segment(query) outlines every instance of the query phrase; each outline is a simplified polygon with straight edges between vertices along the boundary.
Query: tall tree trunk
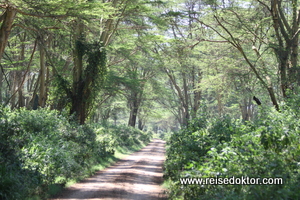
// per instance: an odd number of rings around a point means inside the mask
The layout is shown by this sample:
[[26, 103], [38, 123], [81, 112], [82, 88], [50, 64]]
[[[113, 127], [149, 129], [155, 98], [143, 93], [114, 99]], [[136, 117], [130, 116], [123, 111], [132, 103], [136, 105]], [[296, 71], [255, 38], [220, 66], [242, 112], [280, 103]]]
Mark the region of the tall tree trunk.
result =
[[75, 32], [74, 41], [75, 45], [73, 55], [74, 63], [73, 76], [72, 99], [72, 104], [70, 112], [70, 114], [75, 114], [77, 120], [80, 124], [84, 124], [86, 116], [85, 115], [86, 106], [84, 102], [83, 95], [84, 82], [83, 77], [83, 63], [82, 40], [83, 28], [83, 24], [80, 20], [77, 22], [77, 26]]
[[171, 82], [174, 87], [174, 91], [175, 90], [180, 102], [179, 115], [181, 125], [186, 126], [188, 125], [188, 121], [190, 117], [189, 114], [189, 108], [188, 99], [186, 99], [187, 88], [186, 81], [185, 81], [184, 85], [185, 89], [183, 92], [177, 83], [174, 75], [167, 69], [165, 70]]
[[133, 107], [130, 112], [130, 118], [129, 116], [128, 126], [130, 126], [135, 127], [136, 123], [137, 116], [138, 112], [138, 108], [137, 107]]
[[0, 30], [0, 60], [2, 59], [7, 42], [12, 28], [13, 22], [16, 16], [17, 12], [17, 10], [11, 6], [12, 5], [7, 4], [6, 9], [2, 15], [1, 14], [0, 20], [2, 23]]
[[189, 92], [188, 89], [186, 73], [184, 72], [182, 73], [183, 81], [183, 85], [184, 101], [181, 103], [183, 103], [184, 113], [184, 125], [187, 125], [189, 120], [190, 120], [190, 114], [189, 105], [190, 105], [188, 93]]
[[140, 105], [142, 95], [141, 93], [143, 92], [139, 92], [133, 91], [130, 99], [130, 115], [128, 123], [128, 127], [129, 126], [135, 127], [138, 113]]
[[194, 92], [193, 93], [193, 107], [192, 118], [196, 118], [198, 110], [199, 110], [200, 106], [201, 94], [201, 90], [197, 88], [198, 86], [196, 85], [201, 83], [202, 76], [202, 72], [199, 72], [198, 75], [198, 80], [196, 80], [195, 76], [196, 76], [195, 70], [193, 69], [192, 73], [195, 74], [194, 76], [193, 74], [193, 80], [192, 78]]
[[[22, 82], [22, 78], [20, 77], [24, 76], [23, 79], [25, 79], [27, 74], [23, 69], [22, 69], [17, 72], [18, 76], [18, 87], [21, 87], [19, 88], [18, 89], [18, 107], [20, 108], [25, 106], [25, 100], [23, 96], [23, 90], [24, 88]], [[25, 43], [24, 45], [26, 38], [26, 33], [22, 34], [24, 35], [20, 35], [21, 48], [20, 55], [18, 59], [19, 61], [24, 62], [25, 60]], [[20, 66], [21, 68], [25, 67], [25, 65], [23, 62]]]
[[11, 84], [12, 82], [10, 90], [11, 94], [10, 105], [11, 105], [11, 109], [14, 109], [16, 105], [16, 95], [15, 95], [18, 85], [17, 71], [11, 71], [10, 74]]
[[[83, 22], [79, 21], [76, 29], [76, 33], [74, 37], [75, 48], [73, 54], [74, 61], [73, 78], [73, 86], [72, 90], [69, 95], [72, 101], [70, 113], [75, 115], [76, 119], [80, 124], [84, 124], [87, 117], [91, 109], [93, 100], [92, 100], [95, 96], [104, 80], [104, 77], [106, 73], [106, 55], [105, 50], [102, 49], [103, 46], [98, 43], [90, 44], [85, 44]], [[83, 69], [83, 57], [85, 55], [87, 56], [85, 69]]]
[[283, 97], [287, 97], [287, 89], [292, 89], [293, 91], [295, 85], [300, 85], [299, 74], [300, 76], [300, 69], [298, 65], [298, 52], [299, 34], [300, 12], [298, 9], [298, 0], [291, 0], [292, 14], [290, 25], [288, 22], [287, 17], [284, 13], [281, 0], [271, 0], [271, 8], [269, 8], [270, 14], [271, 12], [273, 22], [273, 26], [278, 43], [278, 47], [274, 48], [277, 57], [279, 61], [279, 66], [281, 77], [281, 86]]
[[[2, 21], [2, 24], [0, 28], [0, 60], [2, 59], [6, 45], [8, 41], [9, 36], [12, 28], [13, 22], [16, 16], [17, 12], [13, 7], [8, 4], [6, 5], [6, 9], [0, 18], [0, 21]], [[14, 93], [16, 85], [15, 80], [15, 73], [11, 73], [11, 74], [13, 77], [13, 83], [11, 87], [11, 90], [12, 94]], [[14, 108], [15, 104], [15, 98], [13, 99], [11, 99], [11, 107]]]
[[292, 4], [293, 4], [292, 30], [293, 36], [291, 39], [291, 65], [289, 73], [289, 77], [290, 76], [292, 80], [292, 84], [297, 84], [299, 87], [300, 85], [300, 77], [299, 79], [300, 73], [300, 68], [298, 65], [298, 61], [299, 41], [299, 30], [300, 16], [300, 12], [298, 7], [299, 5], [297, 0], [293, 0]]
[[3, 100], [2, 96], [2, 92], [3, 80], [3, 76], [2, 69], [0, 69], [0, 104], [2, 104]]
[[[41, 107], [45, 107], [46, 97], [46, 81], [45, 83], [46, 77], [46, 72], [45, 55], [45, 51], [42, 43], [41, 45], [40, 43], [40, 77], [39, 94], [39, 104]], [[42, 41], [41, 41], [41, 43], [44, 42]], [[42, 40], [44, 39], [40, 39]]]

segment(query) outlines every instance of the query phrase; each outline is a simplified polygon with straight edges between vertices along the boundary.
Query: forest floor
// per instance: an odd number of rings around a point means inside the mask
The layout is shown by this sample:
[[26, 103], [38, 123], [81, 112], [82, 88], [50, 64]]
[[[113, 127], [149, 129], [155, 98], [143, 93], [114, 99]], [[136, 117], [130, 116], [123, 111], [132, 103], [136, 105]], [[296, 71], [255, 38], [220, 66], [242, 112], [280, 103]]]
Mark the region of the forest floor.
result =
[[51, 200], [108, 200], [112, 199], [137, 200], [163, 200], [167, 199], [165, 192], [161, 185], [163, 182], [163, 172], [162, 168], [165, 157], [165, 142], [159, 139], [155, 139], [141, 150], [130, 155], [125, 158], [120, 160], [115, 164], [107, 168], [96, 173], [95, 176], [88, 178], [67, 188]]

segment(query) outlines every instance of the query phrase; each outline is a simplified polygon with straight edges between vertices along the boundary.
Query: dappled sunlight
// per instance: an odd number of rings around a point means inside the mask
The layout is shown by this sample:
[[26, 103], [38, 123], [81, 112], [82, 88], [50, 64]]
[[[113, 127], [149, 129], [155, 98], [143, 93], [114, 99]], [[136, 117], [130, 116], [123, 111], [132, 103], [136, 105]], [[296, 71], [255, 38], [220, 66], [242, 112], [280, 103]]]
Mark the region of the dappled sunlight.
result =
[[108, 199], [129, 199], [133, 200], [162, 199], [166, 199], [164, 192], [160, 185], [163, 180], [162, 165], [165, 159], [164, 155], [165, 151], [164, 146], [164, 142], [160, 140], [153, 140], [150, 144], [139, 151], [128, 156], [116, 163], [116, 164], [96, 173], [96, 175], [86, 179], [80, 183], [75, 184], [65, 190], [56, 200], [87, 199], [97, 199], [101, 200]]

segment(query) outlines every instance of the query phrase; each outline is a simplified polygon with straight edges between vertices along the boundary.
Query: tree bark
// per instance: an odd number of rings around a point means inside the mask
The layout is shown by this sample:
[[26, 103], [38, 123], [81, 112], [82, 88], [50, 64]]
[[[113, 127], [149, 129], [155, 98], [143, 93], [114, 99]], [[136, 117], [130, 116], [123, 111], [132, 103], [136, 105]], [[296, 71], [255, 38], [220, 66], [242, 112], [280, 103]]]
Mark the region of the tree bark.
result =
[[80, 124], [84, 124], [86, 116], [85, 115], [86, 106], [84, 102], [83, 95], [84, 82], [83, 77], [83, 54], [82, 50], [83, 46], [81, 37], [83, 33], [83, 25], [81, 21], [80, 20], [77, 22], [77, 26], [75, 30], [74, 43], [75, 44], [73, 54], [74, 63], [73, 76], [73, 80], [72, 95], [71, 100], [72, 98], [72, 104], [70, 112], [70, 114], [74, 114], [76, 116], [77, 120]]
[[17, 86], [16, 75], [17, 72], [16, 71], [12, 71], [8, 74], [10, 74], [11, 84], [12, 82], [10, 90], [11, 94], [10, 105], [11, 109], [14, 109], [15, 107], [15, 99], [16, 99], [15, 95], [15, 91]]
[[0, 18], [0, 21], [3, 21], [1, 26], [0, 29], [0, 60], [2, 59], [7, 42], [12, 28], [15, 17], [16, 17], [17, 11], [14, 7], [8, 4], [6, 5], [6, 9]]
[[129, 118], [128, 125], [129, 126], [135, 127], [138, 113], [141, 101], [142, 95], [142, 91], [138, 92], [134, 91], [132, 91], [132, 93], [129, 104], [130, 104], [130, 114]]
[[[45, 57], [45, 53], [44, 48], [42, 44], [41, 43], [39, 47], [40, 53], [40, 78], [39, 95], [39, 104], [41, 107], [45, 107], [46, 95], [46, 81], [45, 83], [46, 77], [46, 72]], [[41, 42], [43, 42], [42, 40]]]
[[273, 22], [273, 26], [275, 33], [276, 38], [278, 42], [278, 47], [274, 48], [275, 53], [279, 61], [279, 66], [281, 78], [281, 88], [283, 97], [287, 97], [287, 90], [289, 89], [293, 90], [295, 85], [300, 86], [300, 81], [299, 77], [300, 73], [300, 69], [298, 65], [298, 51], [299, 35], [300, 13], [298, 9], [298, 0], [292, 0], [290, 6], [291, 4], [292, 15], [290, 25], [288, 22], [286, 15], [285, 16], [282, 6], [282, 0], [271, 0], [271, 8], [268, 8], [271, 14]]
[[145, 124], [144, 124], [143, 120], [139, 118], [138, 123], [138, 128], [139, 130], [143, 130]]
[[193, 75], [193, 81], [192, 79], [193, 85], [193, 90], [194, 88], [193, 96], [194, 94], [193, 99], [193, 107], [192, 118], [196, 118], [198, 110], [199, 110], [200, 106], [201, 94], [201, 90], [197, 88], [197, 84], [200, 84], [201, 82], [202, 76], [202, 72], [198, 72], [198, 80], [194, 80], [196, 79], [195, 77], [196, 75], [195, 70], [193, 68], [192, 74], [195, 74], [195, 75]]
[[183, 87], [185, 88], [183, 92], [177, 83], [174, 75], [167, 69], [165, 70], [179, 98], [181, 106], [180, 105], [179, 111], [180, 121], [183, 126], [187, 126], [188, 125], [188, 121], [190, 117], [189, 112], [189, 106], [187, 101], [189, 100], [185, 98], [187, 94], [187, 87], [186, 82], [184, 77], [183, 80]]
[[0, 71], [0, 103], [1, 105], [3, 100], [2, 97], [2, 92], [3, 78], [3, 74], [1, 68]]

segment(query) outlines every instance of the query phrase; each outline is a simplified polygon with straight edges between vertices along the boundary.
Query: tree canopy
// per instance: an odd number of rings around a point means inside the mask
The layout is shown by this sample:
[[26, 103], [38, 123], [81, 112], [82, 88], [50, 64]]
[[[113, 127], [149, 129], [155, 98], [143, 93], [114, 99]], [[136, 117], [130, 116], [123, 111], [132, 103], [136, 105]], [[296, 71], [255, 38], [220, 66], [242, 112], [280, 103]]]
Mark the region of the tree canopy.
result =
[[[266, 163], [269, 157], [276, 166], [281, 166], [280, 173], [286, 173], [292, 177], [287, 187], [292, 188], [298, 174], [291, 175], [293, 170], [298, 171], [299, 162], [299, 126], [297, 126], [299, 114], [300, 69], [298, 60], [299, 56], [300, 9], [299, 0], [79, 0], [0, 0], [0, 107], [4, 112], [0, 111], [0, 145], [0, 173], [9, 166], [2, 160], [12, 160], [20, 155], [27, 156], [24, 162], [36, 162], [29, 159], [40, 142], [45, 152], [49, 146], [37, 135], [30, 135], [35, 131], [46, 136], [48, 131], [52, 138], [50, 143], [57, 148], [64, 146], [69, 150], [85, 142], [115, 148], [116, 134], [102, 136], [100, 142], [95, 139], [97, 134], [102, 134], [99, 124], [105, 127], [121, 125], [123, 129], [133, 134], [127, 137], [125, 133], [118, 129], [120, 144], [122, 139], [132, 145], [139, 143], [134, 138], [134, 134], [139, 135], [141, 141], [147, 141], [151, 138], [133, 130], [132, 126], [145, 131], [152, 131], [162, 136], [169, 132], [173, 133], [166, 137], [170, 143], [169, 158], [166, 164], [166, 174], [174, 185], [173, 196], [180, 195], [185, 199], [194, 198], [201, 193], [193, 187], [184, 187], [183, 192], [176, 193], [181, 188], [176, 181], [179, 177], [191, 174], [224, 173], [238, 171], [236, 162], [249, 174], [262, 174], [266, 176], [277, 171], [271, 167], [262, 169], [258, 167]], [[40, 129], [34, 124], [34, 129], [20, 131], [18, 126], [28, 128], [24, 124], [38, 120], [32, 114], [44, 119], [41, 124], [52, 125], [57, 114], [59, 123], [56, 127], [63, 142], [59, 144], [57, 137], [52, 129]], [[74, 157], [97, 156], [97, 149], [90, 150], [85, 143], [81, 150], [91, 152], [82, 153], [78, 150], [71, 159], [66, 151], [60, 158], [66, 157], [76, 166], [86, 166]], [[263, 190], [253, 191], [251, 187], [241, 187], [239, 191], [243, 191], [263, 197]], [[214, 187], [202, 190], [210, 200], [213, 195], [209, 193], [210, 189], [222, 197], [223, 193]], [[300, 196], [286, 195], [283, 199], [295, 199]], [[253, 169], [245, 164], [249, 160], [253, 161]], [[35, 138], [32, 149], [29, 137]], [[229, 190], [224, 190], [227, 195], [232, 195]], [[187, 190], [196, 192], [189, 196]], [[48, 183], [56, 178], [48, 177]], [[79, 132], [75, 134], [74, 127], [78, 128]], [[254, 158], [251, 154], [261, 156]]]
[[[101, 116], [106, 108], [106, 102], [112, 102], [118, 99], [123, 101], [122, 118], [128, 118], [127, 125], [135, 126], [138, 119], [144, 119], [142, 105], [152, 105], [158, 108], [157, 112], [168, 111], [167, 118], [172, 119], [184, 126], [197, 115], [199, 108], [204, 105], [218, 115], [231, 114], [235, 117], [249, 120], [253, 118], [258, 108], [253, 100], [253, 96], [259, 97], [264, 105], [273, 104], [277, 110], [281, 109], [279, 105], [296, 92], [299, 85], [298, 66], [299, 11], [296, 0], [283, 2], [278, 0], [266, 1], [257, 0], [241, 1], [195, 1], [191, 0], [171, 1], [124, 1], [118, 0], [96, 1], [15, 1], [1, 2], [0, 56], [1, 60], [0, 89], [0, 99], [3, 104], [15, 108], [25, 107], [29, 109], [35, 109], [39, 107], [49, 107], [60, 110], [67, 108], [82, 125], [87, 119], [92, 120], [110, 119], [110, 115]], [[150, 101], [156, 101], [155, 105]]]

